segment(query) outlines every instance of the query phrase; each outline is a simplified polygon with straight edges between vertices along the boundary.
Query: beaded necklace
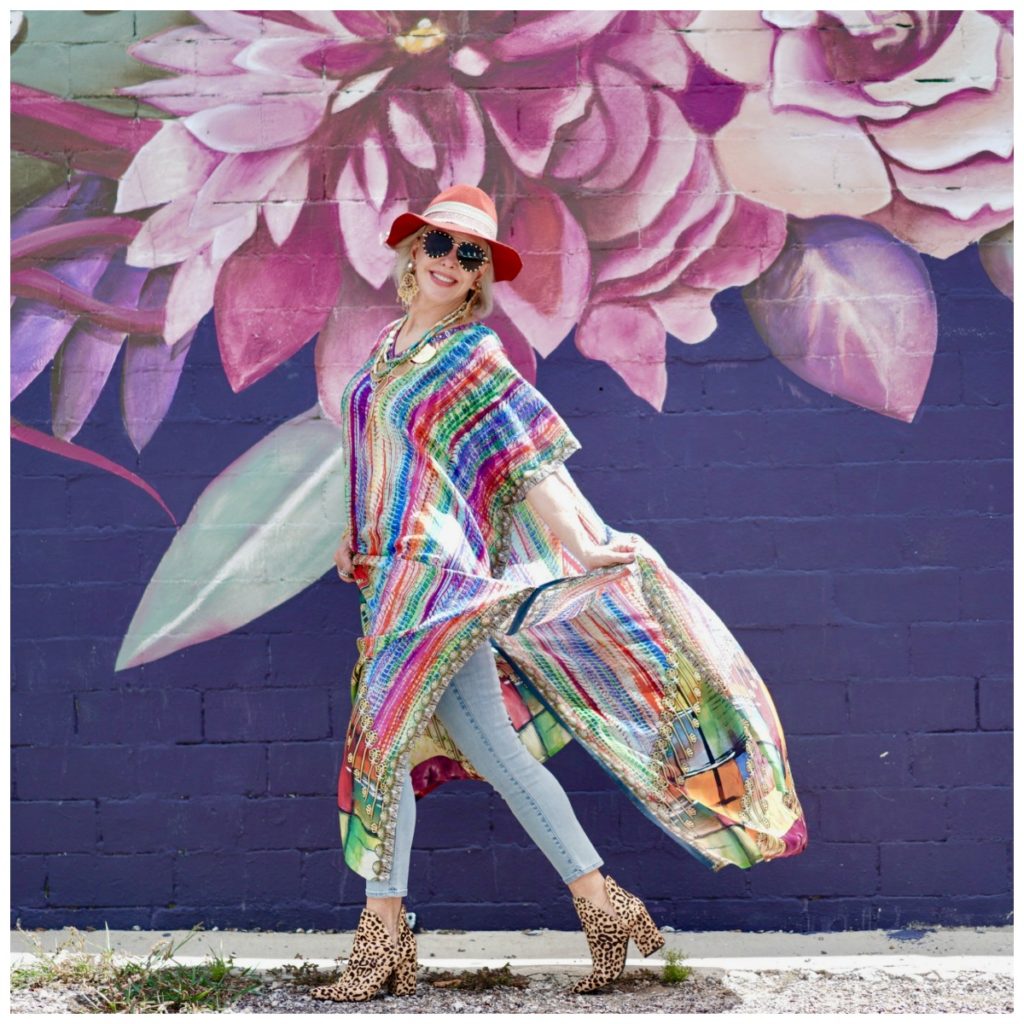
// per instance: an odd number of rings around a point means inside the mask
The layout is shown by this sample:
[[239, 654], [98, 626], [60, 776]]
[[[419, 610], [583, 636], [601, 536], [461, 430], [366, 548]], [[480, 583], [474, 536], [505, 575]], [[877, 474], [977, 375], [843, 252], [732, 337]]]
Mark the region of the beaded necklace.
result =
[[431, 343], [444, 329], [464, 315], [468, 307], [467, 303], [463, 302], [422, 335], [417, 341], [410, 345], [397, 355], [391, 355], [397, 342], [397, 337], [409, 317], [408, 313], [403, 316], [380, 347], [371, 369], [371, 378], [374, 383], [379, 383], [396, 367], [408, 360], [418, 365], [430, 361], [437, 354], [437, 346]]

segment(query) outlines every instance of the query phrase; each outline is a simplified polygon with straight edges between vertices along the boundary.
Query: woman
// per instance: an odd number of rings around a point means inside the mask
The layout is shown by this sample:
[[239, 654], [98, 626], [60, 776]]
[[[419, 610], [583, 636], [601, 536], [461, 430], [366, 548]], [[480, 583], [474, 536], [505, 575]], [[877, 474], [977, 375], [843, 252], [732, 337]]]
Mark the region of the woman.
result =
[[541, 764], [574, 737], [608, 770], [638, 807], [696, 857], [715, 869], [799, 853], [807, 837], [774, 707], [758, 675], [721, 622], [641, 538], [609, 528], [582, 495], [562, 463], [581, 445], [542, 395], [515, 371], [495, 334], [480, 322], [491, 311], [491, 284], [516, 277], [523, 263], [513, 248], [498, 241], [495, 204], [476, 187], [458, 185], [438, 195], [423, 214], [404, 213], [395, 220], [386, 242], [396, 249], [396, 284], [407, 315], [387, 326], [341, 396], [344, 442], [351, 454], [346, 490], [348, 521], [335, 557], [341, 578], [359, 583], [363, 632], [351, 687], [353, 705], [339, 780], [339, 819], [346, 863], [368, 882], [348, 968], [336, 983], [313, 990], [314, 997], [342, 1000], [370, 999], [385, 981], [397, 995], [415, 991], [416, 947], [403, 912], [417, 798], [451, 778], [484, 778], [494, 786], [567, 884], [593, 954], [593, 970], [572, 991], [594, 992], [621, 974], [630, 936], [647, 957], [665, 943], [641, 900], [599, 872], [603, 861], [582, 829], [558, 780]]

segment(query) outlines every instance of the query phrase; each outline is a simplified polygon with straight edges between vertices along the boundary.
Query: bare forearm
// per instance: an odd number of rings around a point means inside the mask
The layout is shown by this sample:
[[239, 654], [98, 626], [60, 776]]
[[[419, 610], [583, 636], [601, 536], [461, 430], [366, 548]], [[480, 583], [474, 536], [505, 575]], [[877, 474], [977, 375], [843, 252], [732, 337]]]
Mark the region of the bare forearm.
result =
[[525, 499], [533, 510], [577, 560], [583, 561], [586, 553], [591, 549], [592, 543], [571, 503], [571, 492], [553, 472], [528, 490]]

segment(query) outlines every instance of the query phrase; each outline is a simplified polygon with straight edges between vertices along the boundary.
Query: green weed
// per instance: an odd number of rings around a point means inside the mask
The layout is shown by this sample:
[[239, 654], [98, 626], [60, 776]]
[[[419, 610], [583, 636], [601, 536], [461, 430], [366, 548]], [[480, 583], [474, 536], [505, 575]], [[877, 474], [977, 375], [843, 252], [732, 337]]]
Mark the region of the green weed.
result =
[[62, 984], [82, 988], [77, 998], [79, 1012], [111, 1013], [220, 1011], [243, 995], [258, 989], [260, 985], [251, 968], [235, 969], [232, 958], [216, 956], [196, 966], [185, 966], [170, 962], [177, 952], [202, 926], [195, 927], [176, 946], [170, 941], [156, 943], [145, 959], [116, 962], [116, 954], [111, 946], [108, 928], [106, 947], [97, 954], [86, 952], [84, 935], [72, 927], [69, 937], [52, 953], [46, 952], [38, 939], [18, 926], [18, 930], [34, 948], [35, 962], [12, 970], [11, 989], [20, 989]]
[[664, 955], [665, 962], [662, 968], [661, 979], [665, 984], [677, 984], [686, 980], [691, 976], [693, 969], [682, 965], [683, 956], [678, 950], [668, 949]]

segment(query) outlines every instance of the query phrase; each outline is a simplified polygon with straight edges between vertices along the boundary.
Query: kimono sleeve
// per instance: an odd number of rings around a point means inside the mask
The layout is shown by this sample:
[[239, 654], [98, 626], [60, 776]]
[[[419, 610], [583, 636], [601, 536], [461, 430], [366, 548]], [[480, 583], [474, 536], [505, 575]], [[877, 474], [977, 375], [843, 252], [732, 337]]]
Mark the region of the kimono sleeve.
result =
[[509, 360], [495, 334], [484, 357], [474, 412], [469, 421], [471, 436], [466, 452], [472, 451], [475, 465], [474, 495], [490, 507], [512, 504], [524, 498], [530, 488], [560, 466], [562, 462], [582, 446], [563, 419], [540, 391], [522, 376]]
[[510, 520], [515, 506], [524, 499], [528, 491], [583, 446], [545, 397], [513, 367], [496, 335], [491, 334], [476, 347], [468, 371], [459, 383], [458, 397], [450, 409], [453, 430], [446, 432], [447, 452], [452, 480], [465, 497], [473, 511], [486, 542], [495, 574], [501, 571], [507, 555]]

